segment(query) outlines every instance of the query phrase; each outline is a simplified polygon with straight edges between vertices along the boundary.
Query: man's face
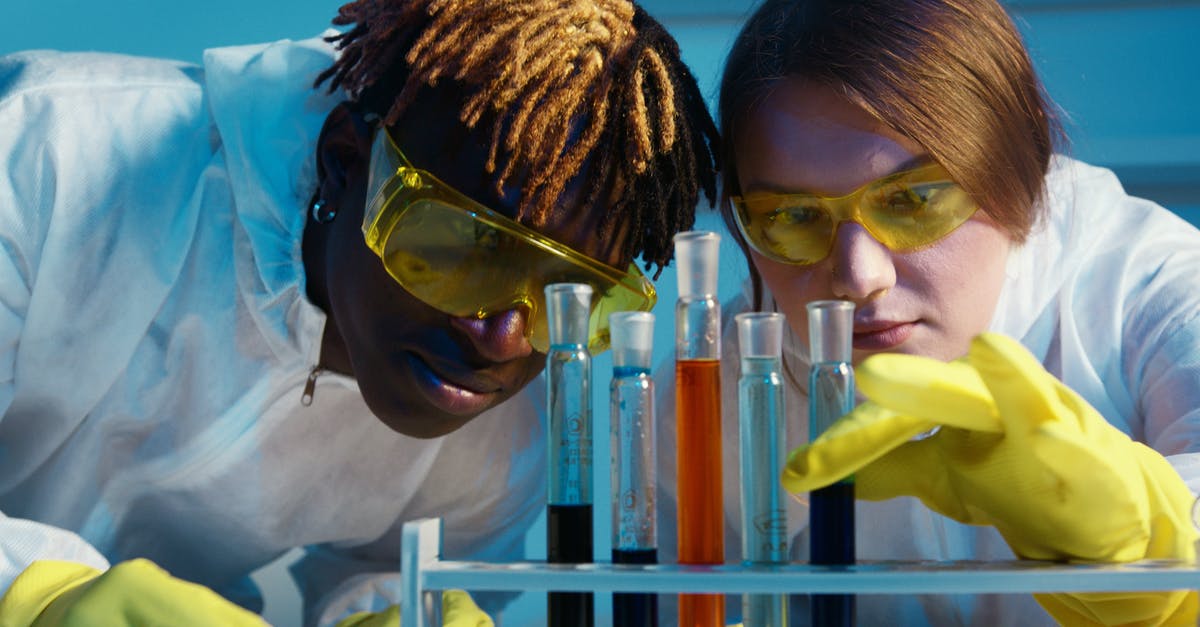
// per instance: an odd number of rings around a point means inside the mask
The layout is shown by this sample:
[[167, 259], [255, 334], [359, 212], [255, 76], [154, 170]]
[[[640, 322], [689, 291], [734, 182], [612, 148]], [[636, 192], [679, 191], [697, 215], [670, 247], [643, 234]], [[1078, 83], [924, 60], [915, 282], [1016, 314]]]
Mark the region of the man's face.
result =
[[[518, 307], [483, 318], [449, 316], [411, 295], [387, 273], [379, 257], [365, 246], [361, 228], [366, 193], [368, 157], [364, 154], [347, 173], [347, 191], [337, 219], [323, 227], [333, 229], [327, 240], [326, 276], [330, 321], [368, 406], [383, 422], [398, 432], [418, 437], [433, 437], [452, 432], [485, 410], [500, 404], [529, 383], [545, 366], [545, 355], [533, 349], [527, 338], [527, 311]], [[511, 177], [512, 185], [499, 194], [494, 186], [498, 173], [485, 171], [491, 127], [483, 125], [469, 131], [457, 119], [457, 107], [430, 98], [419, 101], [389, 130], [414, 167], [428, 171], [464, 195], [510, 218], [517, 216], [521, 177]], [[619, 268], [631, 260], [616, 258], [616, 243], [596, 237], [604, 207], [578, 212], [572, 188], [541, 223], [522, 223], [580, 252]]]

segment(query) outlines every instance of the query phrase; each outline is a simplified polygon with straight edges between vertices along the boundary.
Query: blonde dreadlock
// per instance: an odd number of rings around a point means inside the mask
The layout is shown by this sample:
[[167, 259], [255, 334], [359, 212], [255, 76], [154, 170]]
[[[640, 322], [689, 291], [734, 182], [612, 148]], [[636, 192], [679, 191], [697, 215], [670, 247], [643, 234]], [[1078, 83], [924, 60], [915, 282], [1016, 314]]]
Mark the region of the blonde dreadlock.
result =
[[459, 119], [472, 128], [485, 119], [492, 124], [487, 169], [496, 176], [498, 194], [515, 172], [525, 172], [518, 216], [538, 225], [545, 220], [571, 180], [591, 157], [582, 207], [592, 207], [614, 185], [623, 185], [623, 193], [600, 223], [601, 236], [609, 236], [617, 222], [629, 222], [630, 233], [621, 252], [624, 259], [641, 255], [650, 264], [665, 265], [671, 257], [671, 234], [690, 227], [701, 188], [711, 205], [715, 199], [716, 131], [692, 76], [679, 58], [678, 46], [662, 27], [628, 0], [360, 0], [342, 6], [333, 24], [355, 26], [346, 32], [329, 38], [342, 51], [338, 60], [317, 78], [316, 86], [328, 79], [330, 92], [341, 86], [355, 101], [393, 125], [422, 90], [448, 79], [466, 87]]

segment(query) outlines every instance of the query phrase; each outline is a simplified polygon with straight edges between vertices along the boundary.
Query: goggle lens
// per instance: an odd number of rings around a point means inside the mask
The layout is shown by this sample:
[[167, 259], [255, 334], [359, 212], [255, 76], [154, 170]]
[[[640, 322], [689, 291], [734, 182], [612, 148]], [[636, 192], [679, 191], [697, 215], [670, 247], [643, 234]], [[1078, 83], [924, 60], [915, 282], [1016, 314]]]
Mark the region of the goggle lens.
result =
[[[458, 317], [485, 317], [520, 307], [526, 310], [529, 341], [535, 349], [545, 353], [549, 348], [548, 331], [545, 317], [544, 288], [547, 284], [565, 282], [590, 284], [594, 290], [590, 326], [589, 349], [596, 354], [609, 348], [608, 314], [618, 311], [649, 311], [657, 300], [654, 287], [633, 263], [624, 273], [571, 249], [469, 199], [435, 177], [402, 161], [381, 183], [369, 182], [369, 201], [363, 230], [368, 246], [380, 256], [389, 274], [412, 295], [441, 311]], [[389, 144], [386, 131], [379, 132]], [[392, 146], [401, 161], [404, 157]]]
[[868, 184], [845, 196], [832, 198], [809, 194], [757, 194], [733, 198], [736, 221], [742, 234], [756, 251], [773, 260], [795, 265], [807, 265], [819, 262], [831, 252], [838, 225], [845, 220], [859, 223], [877, 240], [892, 250], [903, 252], [926, 246], [944, 237], [967, 221], [978, 209], [967, 193], [952, 181], [941, 166], [932, 164], [917, 169], [899, 173]]

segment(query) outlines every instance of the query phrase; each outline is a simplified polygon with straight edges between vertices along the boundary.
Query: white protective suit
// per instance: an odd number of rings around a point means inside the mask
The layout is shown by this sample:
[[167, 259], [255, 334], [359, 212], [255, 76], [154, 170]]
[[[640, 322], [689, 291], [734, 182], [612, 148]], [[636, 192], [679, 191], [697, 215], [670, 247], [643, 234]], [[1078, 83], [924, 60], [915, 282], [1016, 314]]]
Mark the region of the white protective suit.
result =
[[[1127, 195], [1111, 172], [1058, 156], [1047, 178], [1049, 213], [1025, 244], [1011, 253], [1006, 281], [990, 329], [1017, 338], [1055, 374], [1123, 432], [1163, 453], [1194, 491], [1200, 491], [1200, 231], [1156, 204]], [[1014, 555], [994, 528], [963, 525], [933, 512], [913, 497], [880, 502], [857, 502], [856, 551], [861, 560], [1012, 560]], [[1029, 594], [968, 596], [858, 596], [859, 625], [953, 625], [1022, 626], [1055, 624]], [[734, 314], [750, 309], [749, 280], [742, 294], [723, 306], [722, 371], [724, 502], [727, 562], [741, 562], [737, 385], [739, 362]], [[673, 387], [659, 384], [659, 505], [663, 518], [660, 553], [665, 562], [675, 560], [676, 479]], [[785, 330], [786, 400], [789, 451], [808, 441], [807, 382], [809, 363], [805, 344]], [[808, 560], [807, 507], [787, 498], [792, 559]], [[794, 600], [792, 624], [808, 624], [808, 612], [802, 597]], [[728, 596], [728, 623], [740, 615], [740, 596]], [[669, 359], [657, 372], [659, 382], [673, 381]], [[773, 309], [768, 292], [763, 309]]]
[[307, 203], [315, 189], [315, 142], [326, 114], [342, 98], [312, 89], [313, 80], [334, 58], [326, 42], [315, 40], [207, 50], [202, 66], [101, 54], [22, 53], [0, 58], [0, 350], [0, 591], [35, 558], [72, 559], [100, 567], [135, 557], [148, 558], [179, 577], [202, 583], [254, 610], [262, 606], [248, 574], [296, 546], [310, 547], [306, 558], [293, 567], [309, 616], [333, 617], [348, 608], [379, 609], [397, 601], [400, 527], [409, 518], [443, 517], [445, 557], [511, 560], [522, 556], [524, 534], [544, 504], [543, 384], [539, 384], [446, 437], [422, 441], [394, 433], [370, 414], [352, 378], [321, 374], [310, 406], [301, 405], [302, 390], [317, 360], [326, 316], [307, 299], [300, 244]]

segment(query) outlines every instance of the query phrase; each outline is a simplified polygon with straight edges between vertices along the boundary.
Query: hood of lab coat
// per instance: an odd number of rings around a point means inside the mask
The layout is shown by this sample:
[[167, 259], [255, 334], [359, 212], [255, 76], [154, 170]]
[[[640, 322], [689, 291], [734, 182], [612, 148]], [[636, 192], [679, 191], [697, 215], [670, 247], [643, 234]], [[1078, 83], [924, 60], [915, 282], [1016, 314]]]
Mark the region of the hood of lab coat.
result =
[[302, 346], [324, 323], [324, 315], [306, 300], [301, 244], [308, 203], [317, 186], [315, 151], [318, 136], [326, 115], [345, 96], [312, 87], [315, 77], [333, 62], [335, 54], [331, 46], [319, 37], [301, 41], [281, 41], [268, 44], [209, 49], [202, 59], [208, 88], [208, 103], [220, 140], [236, 207], [234, 216], [236, 244], [250, 249], [251, 259], [238, 255], [238, 282], [243, 294], [257, 306], [250, 308], [264, 334], [278, 355], [285, 356], [298, 349], [309, 354], [314, 348]]

